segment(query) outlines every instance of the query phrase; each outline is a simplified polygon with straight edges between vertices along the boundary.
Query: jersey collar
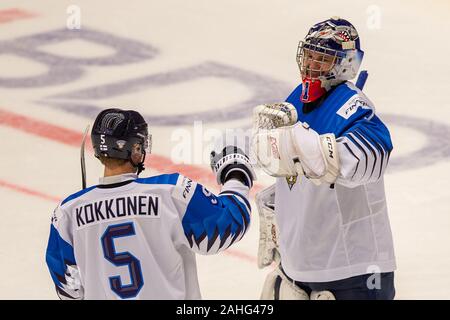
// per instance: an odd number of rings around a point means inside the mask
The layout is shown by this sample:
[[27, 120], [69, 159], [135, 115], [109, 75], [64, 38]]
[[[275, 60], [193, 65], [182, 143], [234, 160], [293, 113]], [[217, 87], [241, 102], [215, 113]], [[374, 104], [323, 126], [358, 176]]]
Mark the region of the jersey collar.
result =
[[99, 180], [100, 185], [104, 185], [115, 184], [123, 182], [130, 180], [134, 180], [138, 178], [138, 175], [133, 173], [126, 173], [128, 174], [123, 174], [119, 175], [104, 177], [100, 177]]

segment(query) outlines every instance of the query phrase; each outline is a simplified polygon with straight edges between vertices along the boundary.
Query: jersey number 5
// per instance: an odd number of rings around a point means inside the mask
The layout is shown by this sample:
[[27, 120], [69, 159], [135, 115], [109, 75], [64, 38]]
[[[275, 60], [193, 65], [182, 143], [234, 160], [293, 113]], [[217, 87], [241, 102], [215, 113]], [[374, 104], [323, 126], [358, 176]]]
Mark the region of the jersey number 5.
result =
[[112, 225], [108, 227], [101, 238], [101, 241], [103, 249], [104, 257], [115, 266], [128, 266], [131, 282], [129, 285], [123, 285], [120, 276], [114, 276], [109, 278], [109, 280], [112, 291], [116, 293], [122, 299], [132, 298], [136, 296], [142, 288], [144, 283], [140, 263], [140, 261], [129, 252], [116, 252], [114, 244], [114, 239], [117, 238], [135, 235], [134, 226], [132, 222], [128, 223]]

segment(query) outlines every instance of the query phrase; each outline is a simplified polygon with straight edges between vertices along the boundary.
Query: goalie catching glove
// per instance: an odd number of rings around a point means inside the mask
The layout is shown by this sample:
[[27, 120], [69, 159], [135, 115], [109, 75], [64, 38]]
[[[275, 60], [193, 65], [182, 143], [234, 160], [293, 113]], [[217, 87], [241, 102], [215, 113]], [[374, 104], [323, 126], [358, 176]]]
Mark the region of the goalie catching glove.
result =
[[226, 146], [219, 154], [214, 151], [211, 152], [211, 168], [216, 175], [217, 183], [223, 185], [228, 180], [233, 178], [239, 180], [250, 188], [253, 186], [253, 180], [257, 179], [251, 164], [249, 158], [239, 147], [233, 146]]
[[320, 135], [306, 124], [299, 122], [293, 125], [266, 130], [258, 130], [253, 139], [253, 148], [256, 155], [258, 163], [267, 174], [276, 177], [303, 175], [311, 179], [317, 184], [321, 182], [334, 183], [340, 171], [340, 164], [336, 141], [334, 134], [326, 134]]

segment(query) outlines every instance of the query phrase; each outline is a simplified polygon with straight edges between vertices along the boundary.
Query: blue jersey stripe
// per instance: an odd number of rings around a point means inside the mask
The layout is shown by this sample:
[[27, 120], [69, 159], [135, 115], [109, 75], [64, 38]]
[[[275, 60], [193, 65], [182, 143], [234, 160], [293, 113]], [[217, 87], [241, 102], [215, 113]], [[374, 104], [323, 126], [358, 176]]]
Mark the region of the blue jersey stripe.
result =
[[50, 271], [53, 280], [56, 285], [61, 286], [61, 283], [65, 283], [65, 277], [64, 277], [67, 265], [76, 265], [73, 247], [62, 238], [56, 228], [51, 224], [50, 235], [46, 252], [46, 262]]
[[[227, 241], [231, 241], [230, 245], [239, 238], [248, 227], [250, 220], [249, 210], [243, 201], [238, 200], [238, 196], [243, 197], [242, 195], [226, 194], [228, 191], [224, 194], [218, 197], [210, 193], [205, 193], [203, 187], [198, 184], [192, 197], [186, 209], [185, 215], [182, 220], [183, 229], [191, 248], [195, 249], [195, 243], [202, 254], [211, 253], [225, 249]], [[206, 242], [206, 247], [200, 246]]]
[[376, 166], [377, 160], [377, 154], [373, 146], [362, 137], [361, 134], [356, 131], [353, 131], [355, 132], [351, 132], [355, 135], [355, 137], [359, 139], [360, 143], [361, 142], [369, 149], [373, 156], [374, 161], [371, 173], [369, 179], [372, 177], [374, 170]]
[[249, 201], [241, 194], [235, 191], [227, 190], [229, 191], [224, 191], [219, 194], [220, 195], [225, 195], [230, 194], [235, 195], [239, 197], [240, 200], [241, 198], [250, 210], [251, 210], [251, 206]]
[[63, 205], [68, 202], [77, 198], [92, 190], [96, 188], [98, 186], [91, 186], [91, 187], [84, 189], [73, 194], [66, 198], [62, 201], [61, 205]]
[[384, 161], [384, 156], [385, 152], [384, 149], [382, 149], [382, 146], [378, 144], [378, 143], [377, 141], [378, 146], [383, 150], [383, 152], [381, 152], [381, 162], [379, 174], [378, 179], [380, 178], [382, 173]]
[[344, 142], [345, 143], [343, 143], [346, 148], [350, 153], [351, 154], [357, 159], [357, 164], [353, 174], [351, 178], [352, 180], [355, 175], [358, 169], [358, 168], [360, 161], [360, 160], [354, 153], [348, 145], [348, 144]]
[[345, 136], [357, 147], [364, 153], [365, 157], [365, 168], [363, 176], [364, 177], [367, 171], [368, 163], [368, 157], [366, 152], [364, 148], [357, 142], [355, 138], [352, 137], [352, 133], [347, 133]]
[[381, 144], [384, 150], [387, 151], [391, 149], [392, 145], [389, 134], [385, 131], [379, 130], [383, 128], [380, 128], [376, 123], [375, 125], [376, 118], [375, 118], [369, 122], [360, 123], [352, 129], [352, 131], [356, 129], [366, 138], [371, 141], [375, 141]]
[[240, 213], [242, 217], [243, 223], [243, 230], [246, 230], [249, 224], [249, 215], [248, 211], [243, 209], [239, 203], [240, 202], [233, 197], [235, 196], [227, 196], [227, 198], [231, 200], [231, 202], [235, 204], [235, 205], [239, 210]]
[[163, 184], [176, 185], [179, 175], [178, 173], [174, 173], [172, 174], [164, 174], [156, 176], [149, 177], [143, 178], [139, 178], [135, 180], [136, 183], [145, 184]]

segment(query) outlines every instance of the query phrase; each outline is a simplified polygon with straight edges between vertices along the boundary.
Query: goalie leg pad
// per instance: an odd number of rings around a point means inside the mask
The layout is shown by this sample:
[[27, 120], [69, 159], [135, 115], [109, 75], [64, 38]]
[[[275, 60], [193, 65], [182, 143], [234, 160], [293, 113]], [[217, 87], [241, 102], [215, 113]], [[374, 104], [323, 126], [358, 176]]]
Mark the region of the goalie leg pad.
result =
[[323, 291], [313, 291], [312, 290], [310, 299], [313, 300], [336, 300], [336, 299], [333, 293], [327, 290]]
[[287, 279], [278, 266], [277, 268], [267, 275], [263, 288], [260, 299], [263, 300], [309, 300], [309, 296], [306, 291], [303, 290]]
[[273, 262], [279, 263], [280, 259], [280, 255], [278, 249], [278, 235], [279, 233], [275, 218], [274, 210], [275, 192], [275, 184], [272, 185], [256, 194], [256, 203], [259, 215], [259, 229], [260, 233], [257, 259], [258, 261], [258, 267], [261, 269], [269, 265]]

